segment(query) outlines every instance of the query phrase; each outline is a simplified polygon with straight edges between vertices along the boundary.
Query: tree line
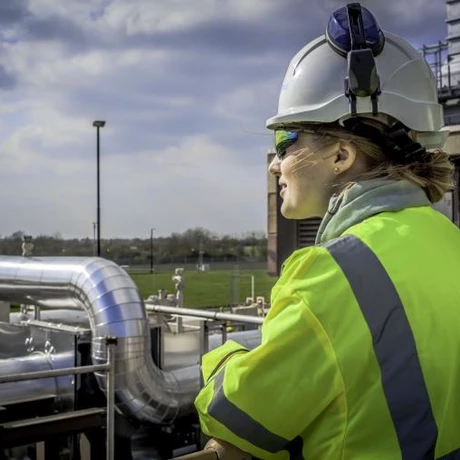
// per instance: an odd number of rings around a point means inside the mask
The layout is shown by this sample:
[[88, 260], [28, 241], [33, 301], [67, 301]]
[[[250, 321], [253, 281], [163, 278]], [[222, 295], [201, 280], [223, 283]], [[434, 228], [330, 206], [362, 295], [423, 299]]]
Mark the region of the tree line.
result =
[[[267, 259], [267, 238], [263, 232], [248, 232], [240, 236], [218, 235], [202, 228], [191, 228], [182, 233], [173, 233], [167, 237], [139, 238], [123, 238], [101, 239], [101, 257], [111, 260], [121, 265], [150, 265], [153, 257], [153, 264], [176, 263], [200, 263], [246, 261], [262, 261]], [[96, 255], [96, 241], [90, 238], [72, 239], [65, 239], [58, 232], [50, 236], [46, 235], [32, 236], [31, 242], [34, 246], [32, 252], [33, 256], [91, 256]], [[29, 235], [22, 231], [17, 231], [10, 235], [0, 237], [0, 255], [21, 255], [23, 242]]]

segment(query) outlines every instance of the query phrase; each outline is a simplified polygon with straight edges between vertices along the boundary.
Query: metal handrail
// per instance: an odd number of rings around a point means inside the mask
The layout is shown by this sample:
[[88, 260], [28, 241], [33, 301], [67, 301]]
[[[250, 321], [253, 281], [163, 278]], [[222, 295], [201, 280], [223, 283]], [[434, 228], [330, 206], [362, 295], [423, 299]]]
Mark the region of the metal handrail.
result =
[[0, 383], [6, 383], [42, 379], [42, 378], [57, 377], [68, 375], [76, 375], [90, 373], [98, 371], [107, 373], [106, 388], [107, 409], [106, 438], [106, 460], [114, 460], [114, 445], [115, 423], [114, 411], [115, 401], [115, 368], [113, 356], [113, 348], [117, 343], [117, 337], [105, 337], [107, 349], [107, 360], [106, 364], [77, 367], [45, 371], [12, 374], [7, 376], [0, 376]]
[[5, 383], [17, 382], [29, 380], [33, 380], [45, 378], [66, 376], [67, 375], [76, 375], [89, 373], [99, 371], [109, 371], [111, 367], [107, 364], [100, 365], [96, 365], [59, 369], [55, 370], [32, 372], [13, 374], [6, 376], [0, 376], [0, 384]]
[[225, 321], [232, 321], [260, 325], [264, 323], [264, 318], [257, 316], [249, 316], [236, 314], [216, 312], [214, 311], [206, 311], [195, 309], [183, 308], [171, 306], [162, 306], [153, 304], [146, 301], [145, 303], [147, 311], [152, 311], [160, 313], [165, 313], [209, 319]]
[[195, 452], [183, 455], [178, 457], [174, 457], [174, 460], [219, 460], [219, 458], [216, 451], [214, 450], [209, 449], [207, 450], [202, 450]]

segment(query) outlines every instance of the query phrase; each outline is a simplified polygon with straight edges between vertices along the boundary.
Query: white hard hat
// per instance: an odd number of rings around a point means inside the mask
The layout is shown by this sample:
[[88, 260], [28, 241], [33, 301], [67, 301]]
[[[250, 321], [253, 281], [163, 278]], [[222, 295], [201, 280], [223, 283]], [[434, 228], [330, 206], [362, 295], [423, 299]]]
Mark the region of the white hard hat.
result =
[[430, 67], [420, 53], [400, 37], [388, 32], [383, 32], [370, 12], [355, 2], [333, 12], [325, 35], [319, 37], [308, 44], [291, 59], [281, 90], [277, 115], [269, 119], [266, 124], [269, 129], [285, 129], [299, 123], [321, 123], [338, 122], [343, 125], [349, 118], [363, 117], [382, 121], [389, 125], [398, 121], [410, 129], [416, 141], [428, 148], [442, 147], [448, 134], [443, 128], [443, 108], [438, 102], [436, 81]]

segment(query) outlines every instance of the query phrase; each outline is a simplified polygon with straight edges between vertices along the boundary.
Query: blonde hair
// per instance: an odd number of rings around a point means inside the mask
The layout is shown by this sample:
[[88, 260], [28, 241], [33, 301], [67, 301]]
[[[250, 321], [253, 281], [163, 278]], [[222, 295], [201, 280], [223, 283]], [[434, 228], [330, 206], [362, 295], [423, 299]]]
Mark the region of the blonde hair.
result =
[[[424, 154], [415, 157], [406, 162], [388, 152], [382, 142], [375, 141], [352, 132], [334, 123], [329, 124], [303, 125], [302, 129], [313, 132], [314, 136], [314, 151], [300, 152], [299, 161], [311, 158], [316, 153], [337, 145], [341, 141], [348, 141], [355, 147], [358, 155], [364, 160], [367, 170], [353, 178], [353, 182], [378, 178], [386, 178], [396, 180], [407, 180], [417, 185], [423, 189], [432, 203], [440, 201], [446, 192], [454, 187], [453, 176], [454, 167], [447, 154], [442, 149], [428, 150]], [[378, 132], [382, 139], [385, 139], [387, 127], [383, 123], [371, 120], [362, 119], [360, 133], [369, 128], [369, 134]]]

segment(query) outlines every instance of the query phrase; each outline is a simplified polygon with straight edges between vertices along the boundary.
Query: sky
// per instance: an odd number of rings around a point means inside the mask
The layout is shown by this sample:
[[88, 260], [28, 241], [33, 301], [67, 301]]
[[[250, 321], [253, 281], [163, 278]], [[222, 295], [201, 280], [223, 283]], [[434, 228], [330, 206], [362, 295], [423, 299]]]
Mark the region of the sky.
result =
[[[273, 143], [272, 135], [265, 127], [265, 120], [276, 114], [279, 91], [289, 61], [306, 43], [323, 33], [330, 13], [345, 3], [332, 0], [0, 0], [0, 235], [5, 236], [19, 230], [35, 236], [59, 233], [65, 238], [92, 237], [96, 215], [96, 130], [91, 123], [99, 118], [108, 122], [100, 132], [101, 238], [130, 237], [149, 237], [152, 227], [157, 237], [201, 226], [221, 235], [266, 230], [267, 200], [266, 156]], [[383, 29], [402, 35], [415, 47], [446, 39], [446, 8], [444, 0], [371, 0], [361, 2], [373, 11]]]

